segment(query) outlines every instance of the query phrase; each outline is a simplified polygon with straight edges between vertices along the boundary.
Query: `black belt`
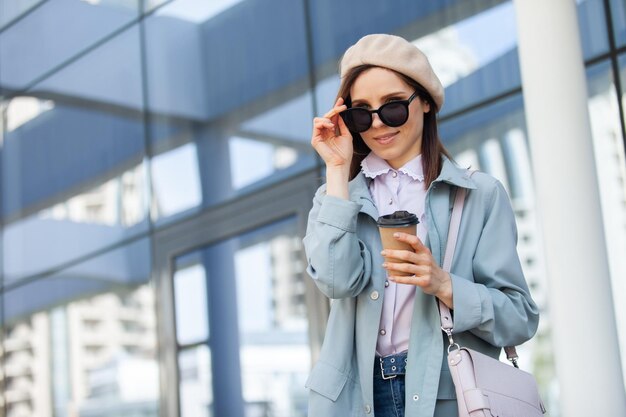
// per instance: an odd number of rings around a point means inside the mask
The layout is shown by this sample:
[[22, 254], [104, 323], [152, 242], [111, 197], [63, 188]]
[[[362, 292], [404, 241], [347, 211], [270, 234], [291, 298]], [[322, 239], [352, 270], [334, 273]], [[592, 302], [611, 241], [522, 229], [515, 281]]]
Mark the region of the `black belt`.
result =
[[399, 375], [404, 375], [406, 371], [407, 357], [407, 351], [399, 353], [390, 355], [382, 357], [376, 355], [376, 360], [378, 364], [380, 370], [380, 374], [383, 379], [390, 379], [394, 378]]

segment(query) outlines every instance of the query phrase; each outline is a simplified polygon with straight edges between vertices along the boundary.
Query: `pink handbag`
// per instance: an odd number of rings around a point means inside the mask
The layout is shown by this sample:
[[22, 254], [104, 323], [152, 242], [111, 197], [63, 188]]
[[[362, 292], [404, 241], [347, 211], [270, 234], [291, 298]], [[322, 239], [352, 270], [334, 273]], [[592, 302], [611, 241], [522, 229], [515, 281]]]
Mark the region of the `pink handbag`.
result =
[[[506, 347], [507, 358], [512, 362], [512, 366], [473, 350], [457, 345], [453, 339], [453, 322], [449, 308], [439, 300], [442, 329], [449, 339], [448, 356], [448, 363], [454, 384], [457, 398], [459, 417], [541, 417], [546, 411], [539, 394], [536, 382], [532, 375], [519, 369], [517, 363], [517, 355], [515, 347]], [[465, 188], [459, 188], [456, 195], [449, 228], [448, 239], [444, 259], [443, 269], [449, 272], [456, 244], [466, 192]]]

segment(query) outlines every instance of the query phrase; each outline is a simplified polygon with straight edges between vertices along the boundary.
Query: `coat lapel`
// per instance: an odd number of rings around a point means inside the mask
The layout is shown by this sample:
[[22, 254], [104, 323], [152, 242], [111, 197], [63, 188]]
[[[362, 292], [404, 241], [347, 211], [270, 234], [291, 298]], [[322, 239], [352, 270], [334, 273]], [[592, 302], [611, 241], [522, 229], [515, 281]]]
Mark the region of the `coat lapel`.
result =
[[444, 157], [442, 169], [440, 174], [431, 185], [426, 196], [425, 206], [428, 235], [426, 240], [426, 244], [430, 249], [436, 261], [441, 265], [443, 256], [444, 248], [447, 242], [447, 237], [451, 212], [453, 205], [456, 186], [471, 189], [475, 189], [477, 184], [470, 178], [468, 170], [460, 168]]

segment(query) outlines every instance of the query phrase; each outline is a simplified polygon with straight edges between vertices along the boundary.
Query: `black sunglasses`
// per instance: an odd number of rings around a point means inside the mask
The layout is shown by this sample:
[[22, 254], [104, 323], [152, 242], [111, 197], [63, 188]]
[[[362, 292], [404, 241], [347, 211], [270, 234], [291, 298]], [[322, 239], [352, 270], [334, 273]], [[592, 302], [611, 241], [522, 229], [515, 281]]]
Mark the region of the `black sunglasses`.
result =
[[373, 114], [377, 113], [384, 124], [391, 127], [397, 127], [403, 125], [408, 120], [409, 112], [409, 105], [417, 95], [417, 91], [406, 100], [398, 100], [389, 102], [381, 106], [376, 110], [369, 110], [365, 108], [357, 107], [350, 108], [340, 113], [341, 116], [349, 130], [354, 133], [360, 133], [366, 131], [371, 127], [373, 120]]

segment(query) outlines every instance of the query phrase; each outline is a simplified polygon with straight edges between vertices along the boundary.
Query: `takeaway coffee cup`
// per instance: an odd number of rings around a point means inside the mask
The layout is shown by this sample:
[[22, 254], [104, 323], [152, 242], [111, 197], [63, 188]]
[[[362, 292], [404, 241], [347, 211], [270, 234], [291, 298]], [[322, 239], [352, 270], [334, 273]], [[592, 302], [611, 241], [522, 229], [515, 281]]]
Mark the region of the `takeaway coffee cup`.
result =
[[[394, 238], [393, 234], [397, 232], [401, 232], [409, 234], [416, 235], [416, 228], [419, 221], [416, 215], [407, 211], [397, 211], [391, 214], [379, 217], [377, 222], [381, 237], [383, 249], [407, 250], [414, 251], [411, 246]], [[401, 263], [404, 261], [389, 257], [385, 257], [385, 262], [392, 262]], [[394, 275], [403, 276], [413, 275], [412, 274], [400, 272], [394, 272]]]

